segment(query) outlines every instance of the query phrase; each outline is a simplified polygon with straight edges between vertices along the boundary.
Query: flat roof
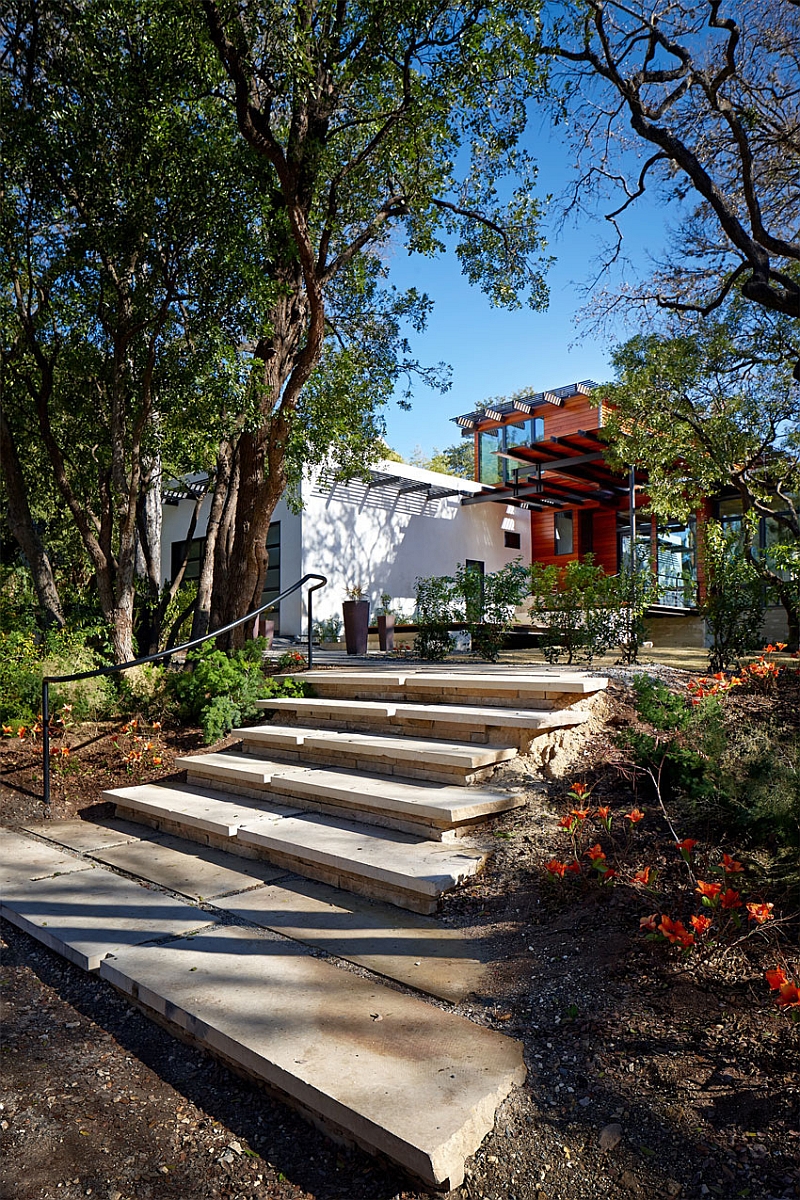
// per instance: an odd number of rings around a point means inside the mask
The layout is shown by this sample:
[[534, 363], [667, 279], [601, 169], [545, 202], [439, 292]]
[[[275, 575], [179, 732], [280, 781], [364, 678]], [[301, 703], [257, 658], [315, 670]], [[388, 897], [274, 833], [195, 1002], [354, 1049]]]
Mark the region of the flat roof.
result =
[[562, 406], [566, 400], [575, 396], [591, 394], [599, 385], [594, 380], [584, 380], [557, 388], [536, 392], [531, 389], [524, 389], [508, 399], [487, 402], [484, 406], [472, 412], [451, 418], [453, 422], [459, 425], [464, 431], [473, 431], [485, 422], [501, 422], [513, 415], [521, 417], [529, 416], [538, 408], [547, 405], [558, 407]]

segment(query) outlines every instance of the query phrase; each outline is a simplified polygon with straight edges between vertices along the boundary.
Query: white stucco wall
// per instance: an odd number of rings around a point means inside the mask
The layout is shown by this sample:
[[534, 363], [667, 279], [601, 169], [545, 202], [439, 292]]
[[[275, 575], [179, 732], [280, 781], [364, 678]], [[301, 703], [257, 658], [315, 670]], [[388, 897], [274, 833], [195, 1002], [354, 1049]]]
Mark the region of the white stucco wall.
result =
[[[416, 577], [451, 574], [458, 563], [471, 559], [483, 562], [488, 573], [521, 556], [524, 564], [531, 560], [530, 514], [525, 510], [492, 503], [462, 506], [460, 495], [428, 499], [424, 490], [402, 492], [403, 485], [423, 484], [473, 494], [482, 490], [479, 484], [400, 463], [385, 462], [373, 468], [373, 479], [379, 481], [384, 474], [395, 478], [372, 488], [359, 479], [346, 484], [332, 484], [318, 472], [303, 485], [303, 511], [299, 514], [292, 513], [282, 500], [272, 519], [281, 522], [281, 588], [285, 588], [310, 571], [327, 575], [329, 583], [314, 595], [314, 615], [318, 620], [341, 614], [341, 603], [349, 586], [361, 585], [375, 610], [384, 591], [392, 595], [394, 607], [410, 616], [413, 610]], [[162, 579], [170, 578], [172, 543], [185, 538], [192, 508], [191, 501], [181, 501], [178, 506], [164, 506]], [[301, 635], [306, 629], [305, 594], [298, 593], [281, 605], [280, 630], [283, 635]], [[520, 549], [506, 549], [504, 545], [504, 528], [520, 534]], [[205, 536], [209, 502], [205, 502], [195, 537]]]

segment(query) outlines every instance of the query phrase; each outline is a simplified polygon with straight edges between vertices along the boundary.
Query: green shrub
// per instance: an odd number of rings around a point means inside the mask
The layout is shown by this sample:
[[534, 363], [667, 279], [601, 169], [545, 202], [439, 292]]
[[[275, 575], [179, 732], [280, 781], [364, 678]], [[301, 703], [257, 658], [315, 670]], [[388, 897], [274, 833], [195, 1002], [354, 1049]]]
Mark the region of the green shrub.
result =
[[442, 661], [451, 650], [450, 627], [456, 618], [457, 609], [457, 598], [454, 578], [447, 576], [435, 576], [416, 579], [416, 599], [415, 622], [418, 626], [416, 641], [417, 652], [422, 658], [435, 661]]
[[460, 608], [459, 619], [463, 619], [466, 628], [471, 636], [472, 650], [487, 661], [496, 661], [507, 633], [513, 621], [514, 609], [521, 604], [528, 591], [528, 572], [518, 559], [495, 572], [481, 574], [475, 567], [459, 564], [456, 569], [454, 584], [454, 597]]
[[[43, 677], [73, 674], [94, 670], [105, 664], [87, 640], [95, 631], [64, 629], [49, 631], [39, 637], [30, 631], [0, 633], [0, 718], [3, 723], [33, 723], [41, 711], [41, 689]], [[66, 703], [72, 705], [74, 720], [98, 719], [113, 711], [116, 697], [115, 686], [110, 676], [50, 685], [50, 707], [52, 712]]]
[[548, 662], [554, 663], [565, 659], [568, 665], [578, 661], [591, 661], [597, 655], [604, 653], [614, 641], [614, 628], [611, 619], [613, 598], [610, 592], [611, 582], [601, 567], [595, 565], [592, 555], [588, 554], [581, 560], [572, 560], [563, 567], [533, 563], [530, 568], [531, 617], [544, 627], [541, 645], [542, 651]]
[[646, 675], [640, 675], [633, 681], [634, 699], [638, 720], [655, 731], [627, 730], [618, 736], [618, 744], [629, 754], [635, 766], [651, 773], [657, 782], [664, 801], [681, 796], [693, 801], [708, 800], [718, 795], [721, 777], [718, 761], [726, 743], [721, 705], [712, 697], [694, 705], [688, 695], [673, 692], [663, 684]]
[[306, 695], [306, 685], [300, 681], [265, 676], [263, 669], [264, 639], [253, 639], [238, 650], [229, 653], [216, 649], [212, 640], [187, 654], [187, 669], [167, 676], [169, 690], [178, 703], [180, 716], [185, 720], [201, 724], [206, 743], [218, 740], [236, 726], [259, 718], [263, 713], [255, 702], [271, 695]]
[[726, 532], [717, 522], [707, 522], [703, 532], [703, 549], [707, 583], [707, 594], [701, 610], [713, 639], [709, 651], [709, 671], [717, 672], [740, 663], [741, 656], [759, 648], [765, 608], [765, 596], [763, 583], [752, 564], [748, 562], [741, 551], [739, 538], [734, 532]]

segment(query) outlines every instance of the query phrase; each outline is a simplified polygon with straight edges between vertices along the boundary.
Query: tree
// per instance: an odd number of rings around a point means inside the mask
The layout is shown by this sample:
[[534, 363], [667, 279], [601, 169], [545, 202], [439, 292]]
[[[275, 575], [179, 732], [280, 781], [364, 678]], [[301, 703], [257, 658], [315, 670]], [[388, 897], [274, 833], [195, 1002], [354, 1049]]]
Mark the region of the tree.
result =
[[[677, 228], [672, 258], [633, 294], [669, 310], [714, 314], [735, 291], [760, 308], [792, 318], [800, 317], [800, 245], [797, 222], [797, 181], [800, 165], [800, 6], [796, 0], [739, 0], [728, 13], [720, 0], [570, 0], [543, 6], [542, 43], [555, 62], [548, 93], [559, 119], [569, 121], [581, 165], [571, 198], [576, 206], [611, 194], [619, 197], [607, 215], [618, 236], [612, 258], [621, 252], [620, 216], [651, 187], [675, 213]], [[796, 377], [800, 379], [800, 349], [793, 347]]]
[[[531, 255], [540, 249], [531, 165], [518, 147], [536, 67], [522, 15], [512, 4], [465, 3], [436, 0], [371, 0], [358, 6], [345, 0], [280, 4], [267, 0], [243, 8], [222, 0], [202, 0], [208, 33], [229, 81], [238, 131], [260, 162], [252, 171], [270, 205], [268, 276], [276, 292], [253, 355], [252, 389], [255, 419], [240, 435], [235, 449], [236, 503], [230, 514], [227, 593], [214, 615], [216, 622], [240, 616], [259, 600], [266, 566], [265, 541], [271, 515], [288, 482], [287, 459], [306, 391], [326, 352], [326, 337], [337, 337], [339, 297], [358, 297], [369, 287], [380, 309], [378, 252], [403, 228], [409, 248], [429, 254], [442, 249], [441, 233], [456, 232], [465, 273], [499, 304], [543, 306], [546, 296], [541, 266], [531, 266]], [[498, 199], [498, 181], [507, 171], [521, 176], [521, 184], [505, 204]], [[345, 379], [359, 346], [345, 338], [339, 350]]]
[[[234, 421], [247, 419], [244, 372], [237, 348], [256, 331], [249, 310], [258, 309], [265, 284], [258, 241], [236, 213], [255, 206], [257, 195], [245, 198], [240, 147], [216, 117], [219, 104], [202, 96], [208, 81], [200, 72], [195, 51], [157, 19], [161, 7], [144, 0], [86, 3], [79, 11], [55, 1], [19, 5], [4, 28], [0, 94], [5, 130], [0, 216], [3, 321], [4, 461], [11, 462], [19, 444], [27, 446], [21, 484], [31, 496], [41, 467], [61, 508], [69, 513], [91, 565], [118, 662], [132, 657], [139, 574], [146, 578], [147, 649], [153, 649], [170, 594], [160, 595], [160, 475], [202, 467]], [[195, 99], [186, 101], [187, 82], [194, 82]]]
[[[735, 334], [743, 303], [739, 301], [726, 308], [727, 321], [697, 321], [693, 330], [671, 336], [640, 335], [618, 348], [613, 358], [619, 381], [602, 390], [605, 419], [604, 431], [617, 465], [639, 464], [649, 471], [648, 493], [652, 510], [662, 517], [686, 517], [709, 497], [732, 490], [741, 501], [743, 550], [748, 561], [778, 597], [787, 614], [791, 646], [797, 648], [800, 619], [800, 397], [787, 366], [763, 360], [755, 349], [743, 359]], [[764, 519], [775, 532], [778, 545], [765, 549], [758, 544], [759, 523]]]
[[430, 456], [425, 456], [420, 446], [416, 448], [411, 459], [413, 464], [438, 472], [472, 480], [475, 468], [474, 457], [474, 448], [472, 440], [466, 440], [442, 449], [434, 448]]

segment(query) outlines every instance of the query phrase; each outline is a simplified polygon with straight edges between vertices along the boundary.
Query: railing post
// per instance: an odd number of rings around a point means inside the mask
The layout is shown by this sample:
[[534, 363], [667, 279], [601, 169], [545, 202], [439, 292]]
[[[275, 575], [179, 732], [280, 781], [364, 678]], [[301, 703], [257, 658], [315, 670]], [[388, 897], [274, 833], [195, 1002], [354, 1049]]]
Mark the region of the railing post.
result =
[[308, 669], [311, 669], [313, 665], [313, 650], [312, 646], [313, 628], [313, 589], [309, 589], [307, 596], [308, 622], [307, 641], [307, 655]]
[[49, 733], [49, 681], [45, 678], [42, 683], [42, 724], [43, 728], [42, 737], [43, 769], [43, 799], [46, 806], [50, 806], [50, 756]]

